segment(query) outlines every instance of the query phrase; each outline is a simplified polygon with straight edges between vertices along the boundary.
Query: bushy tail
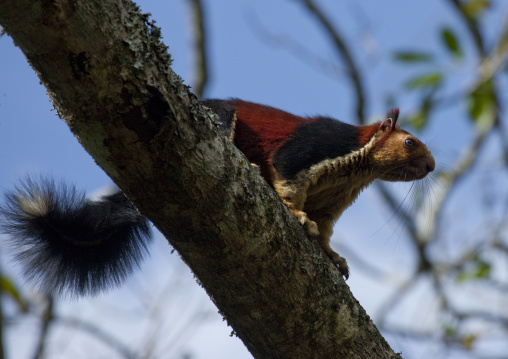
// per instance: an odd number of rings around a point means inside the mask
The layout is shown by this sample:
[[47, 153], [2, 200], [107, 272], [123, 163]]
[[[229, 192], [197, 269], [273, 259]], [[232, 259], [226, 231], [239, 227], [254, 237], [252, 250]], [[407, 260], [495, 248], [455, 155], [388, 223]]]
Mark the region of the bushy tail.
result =
[[77, 192], [75, 188], [46, 179], [26, 179], [11, 192], [6, 194], [0, 209], [0, 232], [8, 234], [16, 252], [16, 259], [21, 263], [26, 279], [45, 292], [60, 295], [90, 295], [121, 284], [139, 265], [148, 252], [148, 245], [152, 238], [150, 225], [148, 221], [121, 192], [102, 197], [101, 201], [93, 201], [86, 199], [84, 194]]

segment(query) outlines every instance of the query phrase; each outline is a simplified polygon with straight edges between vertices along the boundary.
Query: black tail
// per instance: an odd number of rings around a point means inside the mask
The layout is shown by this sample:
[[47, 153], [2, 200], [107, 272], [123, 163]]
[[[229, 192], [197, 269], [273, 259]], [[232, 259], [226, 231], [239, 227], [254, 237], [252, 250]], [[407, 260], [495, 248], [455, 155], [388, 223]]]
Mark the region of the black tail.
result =
[[75, 188], [46, 179], [37, 180], [26, 179], [12, 192], [5, 195], [5, 202], [0, 208], [0, 232], [8, 234], [16, 252], [16, 259], [21, 263], [27, 280], [45, 292], [53, 294], [88, 295], [119, 285], [138, 267], [148, 251], [148, 244], [151, 240], [151, 229], [148, 221], [121, 192], [102, 197], [101, 201], [93, 201], [86, 199], [83, 193], [77, 192]]

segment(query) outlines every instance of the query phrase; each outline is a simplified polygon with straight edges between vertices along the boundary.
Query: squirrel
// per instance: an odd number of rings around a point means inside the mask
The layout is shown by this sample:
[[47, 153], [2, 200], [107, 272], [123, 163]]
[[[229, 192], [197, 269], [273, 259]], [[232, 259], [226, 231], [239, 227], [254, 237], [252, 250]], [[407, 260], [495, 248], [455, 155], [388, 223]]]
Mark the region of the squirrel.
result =
[[[212, 99], [202, 101], [203, 105], [209, 108], [219, 116], [221, 130], [259, 171], [261, 175], [274, 190], [304, 228], [309, 237], [317, 240], [326, 254], [347, 280], [349, 276], [348, 262], [330, 247], [333, 225], [364, 189], [376, 179], [387, 181], [412, 181], [422, 179], [435, 169], [435, 161], [429, 149], [419, 140], [396, 125], [399, 113], [398, 109], [389, 110], [383, 121], [366, 126], [355, 126], [327, 117], [302, 117], [268, 106], [236, 99], [223, 100]], [[99, 201], [88, 200], [74, 188], [43, 178], [37, 180], [29, 177], [5, 196], [5, 202], [0, 208], [0, 229], [9, 235], [18, 252], [16, 259], [23, 264], [25, 277], [46, 292], [56, 294], [70, 293], [80, 295], [95, 294], [110, 287], [120, 285], [139, 265], [148, 252], [148, 246], [152, 236], [149, 222], [121, 192], [102, 197]]]

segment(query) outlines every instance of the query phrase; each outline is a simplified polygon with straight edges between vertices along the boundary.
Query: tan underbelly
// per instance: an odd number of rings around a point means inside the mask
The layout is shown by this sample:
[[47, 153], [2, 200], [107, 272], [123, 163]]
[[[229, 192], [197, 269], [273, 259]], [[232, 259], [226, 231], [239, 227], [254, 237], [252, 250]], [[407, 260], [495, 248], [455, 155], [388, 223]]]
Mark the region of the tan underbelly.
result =
[[[307, 213], [317, 213], [337, 219], [345, 209], [349, 207], [356, 199], [362, 190], [368, 184], [361, 183], [361, 181], [345, 181], [342, 183], [325, 183], [317, 184], [309, 188], [303, 210]], [[355, 183], [355, 182], [360, 184], [352, 185], [351, 182]]]

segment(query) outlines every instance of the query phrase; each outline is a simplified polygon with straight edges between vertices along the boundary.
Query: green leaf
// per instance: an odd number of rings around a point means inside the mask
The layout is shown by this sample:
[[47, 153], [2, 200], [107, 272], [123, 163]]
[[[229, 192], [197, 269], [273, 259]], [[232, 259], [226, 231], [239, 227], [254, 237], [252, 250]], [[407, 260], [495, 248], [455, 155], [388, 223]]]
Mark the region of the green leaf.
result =
[[491, 81], [487, 81], [472, 91], [469, 97], [468, 109], [472, 120], [475, 122], [481, 121], [482, 119], [489, 120], [494, 116], [495, 110], [495, 101], [493, 89], [493, 85]]
[[442, 81], [442, 77], [441, 73], [437, 72], [433, 72], [418, 76], [406, 82], [405, 86], [409, 90], [411, 90], [419, 88], [423, 88], [436, 87], [440, 85]]
[[488, 262], [476, 256], [475, 256], [470, 263], [468, 263], [467, 269], [461, 272], [457, 275], [457, 282], [462, 283], [473, 280], [489, 278], [491, 273], [491, 264]]
[[18, 305], [20, 309], [23, 313], [27, 311], [27, 306], [13, 282], [9, 279], [1, 275], [0, 280], [0, 288], [2, 292], [2, 293], [6, 293], [10, 295]]
[[461, 49], [457, 38], [453, 32], [450, 28], [444, 28], [441, 32], [441, 37], [446, 47], [450, 52], [456, 59], [460, 59], [462, 56], [462, 51]]
[[470, 335], [466, 335], [461, 338], [462, 346], [463, 344], [464, 349], [468, 350], [472, 350], [474, 345], [478, 338], [478, 336], [474, 334], [468, 334]]
[[465, 272], [461, 272], [457, 275], [456, 280], [459, 283], [463, 283], [471, 279], [469, 273]]
[[431, 54], [420, 52], [407, 52], [401, 51], [399, 52], [395, 52], [393, 56], [396, 61], [408, 63], [430, 62], [432, 61], [433, 57]]
[[485, 9], [490, 7], [491, 3], [490, 1], [486, 0], [472, 0], [465, 3], [461, 4], [461, 7], [466, 15], [470, 18], [475, 18], [479, 16]]
[[475, 278], [487, 278], [490, 276], [491, 268], [491, 264], [483, 261], [479, 261], [476, 265], [476, 270], [474, 274]]
[[411, 126], [417, 130], [421, 130], [424, 126], [426, 122], [426, 115], [421, 111], [417, 111], [417, 112], [412, 114], [408, 116], [407, 120], [410, 124]]
[[407, 120], [410, 124], [415, 130], [420, 131], [424, 128], [427, 123], [427, 120], [432, 109], [433, 109], [434, 103], [433, 99], [436, 93], [428, 93], [422, 97], [418, 111], [410, 115]]
[[457, 329], [455, 325], [449, 324], [445, 324], [443, 327], [443, 329], [445, 336], [450, 337], [452, 337], [456, 335], [457, 331]]

